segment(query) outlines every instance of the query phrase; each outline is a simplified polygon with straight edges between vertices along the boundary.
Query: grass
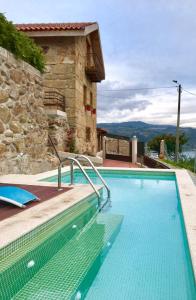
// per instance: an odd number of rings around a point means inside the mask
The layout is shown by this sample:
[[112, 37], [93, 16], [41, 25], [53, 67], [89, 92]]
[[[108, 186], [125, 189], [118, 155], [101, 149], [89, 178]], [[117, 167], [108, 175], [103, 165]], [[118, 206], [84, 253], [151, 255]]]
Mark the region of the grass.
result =
[[176, 162], [172, 160], [168, 160], [164, 159], [163, 161], [166, 163], [176, 167], [184, 168], [193, 172], [194, 172], [194, 158], [191, 158], [183, 157], [181, 158], [180, 158], [178, 162]]

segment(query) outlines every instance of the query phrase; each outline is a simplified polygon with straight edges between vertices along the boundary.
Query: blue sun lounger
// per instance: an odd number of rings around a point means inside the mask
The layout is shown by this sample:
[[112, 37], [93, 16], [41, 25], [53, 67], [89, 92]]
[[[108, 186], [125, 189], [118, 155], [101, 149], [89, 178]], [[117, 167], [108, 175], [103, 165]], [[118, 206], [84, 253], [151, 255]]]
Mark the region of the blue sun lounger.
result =
[[33, 194], [23, 189], [13, 186], [0, 186], [0, 200], [3, 201], [13, 204], [19, 207], [24, 208], [26, 203], [33, 201], [39, 200], [39, 198]]

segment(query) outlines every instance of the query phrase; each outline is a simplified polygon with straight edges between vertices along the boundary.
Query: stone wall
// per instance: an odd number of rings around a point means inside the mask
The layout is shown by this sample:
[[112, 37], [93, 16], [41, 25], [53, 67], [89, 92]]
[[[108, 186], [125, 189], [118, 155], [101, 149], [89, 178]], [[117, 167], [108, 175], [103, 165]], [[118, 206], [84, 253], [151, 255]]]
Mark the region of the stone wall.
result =
[[[44, 50], [46, 59], [46, 67], [43, 84], [45, 89], [55, 89], [65, 96], [66, 106], [66, 112], [69, 126], [65, 124], [65, 130], [69, 130], [68, 126], [72, 131], [72, 151], [81, 153], [85, 153], [95, 155], [97, 150], [96, 127], [96, 84], [91, 82], [87, 77], [85, 72], [86, 58], [86, 37], [71, 37], [38, 37], [34, 38], [35, 42], [41, 46]], [[92, 93], [93, 101], [93, 105], [88, 112], [85, 108], [83, 98], [83, 87], [85, 84], [87, 88], [87, 104], [90, 105], [90, 92]], [[86, 127], [91, 128], [91, 134], [90, 141], [86, 141]]]
[[64, 96], [65, 100], [65, 105], [66, 111], [49, 110], [46, 106], [46, 111], [48, 115], [49, 127], [49, 133], [53, 139], [55, 145], [58, 151], [70, 151], [68, 134], [70, 126], [73, 122], [73, 118], [72, 116], [75, 111], [73, 107], [75, 96], [75, 80], [74, 76], [75, 70], [74, 59], [75, 55], [74, 50], [75, 42], [74, 44], [74, 39], [70, 38], [48, 37], [39, 37], [35, 38], [35, 42], [40, 45], [43, 49], [45, 54], [46, 61], [46, 65], [45, 70], [43, 76], [43, 86], [45, 92], [52, 91], [57, 91]]
[[54, 166], [55, 162], [50, 154], [48, 154], [48, 122], [47, 115], [45, 112], [43, 102], [43, 88], [42, 77], [39, 71], [23, 61], [15, 59], [13, 55], [3, 48], [0, 48], [0, 81], [1, 85], [0, 92], [0, 174], [15, 173], [36, 173], [50, 169]]
[[[95, 155], [97, 151], [97, 143], [96, 120], [96, 83], [91, 82], [87, 76], [86, 77], [85, 68], [87, 59], [87, 55], [86, 38], [82, 37], [77, 37], [75, 42], [76, 46], [76, 117], [77, 115], [76, 122], [76, 143], [77, 141], [76, 147], [80, 149], [80, 151], [88, 154]], [[83, 92], [83, 88], [85, 84], [87, 91], [87, 97], [86, 102], [88, 109], [86, 110], [84, 105]], [[88, 142], [86, 139], [86, 128], [90, 128], [90, 139]], [[92, 105], [90, 102], [90, 95], [92, 92]], [[89, 41], [90, 44], [90, 38]]]
[[60, 151], [70, 151], [69, 143], [69, 139], [68, 135], [69, 131], [69, 125], [67, 119], [67, 115], [64, 113], [63, 115], [60, 111], [56, 111], [58, 112], [52, 114], [51, 112], [48, 113], [48, 117], [49, 133], [57, 150]]

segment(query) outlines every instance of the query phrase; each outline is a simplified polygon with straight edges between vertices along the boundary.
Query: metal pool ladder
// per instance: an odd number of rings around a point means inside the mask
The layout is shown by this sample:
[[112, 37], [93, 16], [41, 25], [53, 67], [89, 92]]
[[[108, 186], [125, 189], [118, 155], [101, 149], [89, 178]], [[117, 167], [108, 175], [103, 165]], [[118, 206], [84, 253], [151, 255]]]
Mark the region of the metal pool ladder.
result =
[[83, 155], [77, 155], [76, 158], [77, 160], [81, 159], [85, 159], [87, 162], [88, 160], [88, 162], [92, 168], [103, 184], [106, 189], [107, 193], [107, 196], [109, 200], [111, 196], [110, 190], [107, 184], [97, 169], [92, 162], [87, 156]]
[[[61, 189], [62, 178], [61, 169], [66, 160], [70, 161], [70, 169], [71, 181], [71, 185], [75, 184], [74, 183], [74, 164], [76, 164], [79, 168], [89, 183], [92, 187], [96, 194], [98, 198], [99, 210], [101, 210], [107, 203], [111, 203], [110, 195], [111, 196], [110, 190], [104, 179], [103, 179], [101, 175], [89, 158], [83, 155], [79, 155], [75, 157], [77, 158], [68, 157], [63, 160], [60, 160], [60, 163], [58, 169], [58, 190], [62, 190]], [[82, 166], [79, 161], [80, 158], [87, 160], [92, 168], [100, 179], [107, 191], [107, 197], [106, 201], [102, 204], [101, 203], [101, 196], [99, 192], [90, 178], [85, 170]]]
[[[58, 172], [58, 190], [62, 190], [61, 189], [62, 178], [61, 169], [65, 161], [70, 161], [70, 165], [71, 183], [73, 186], [74, 182], [74, 169], [73, 167], [75, 162], [83, 174], [86, 178], [89, 183], [92, 187], [96, 194], [98, 198], [99, 211], [100, 210], [109, 202], [111, 205], [111, 200], [110, 196], [111, 196], [110, 190], [104, 179], [102, 177], [98, 170], [97, 170], [92, 162], [87, 156], [83, 155], [77, 155], [77, 157], [76, 158], [68, 157], [62, 160], [61, 159], [56, 148], [52, 139], [50, 135], [48, 135], [49, 139], [49, 143], [50, 142], [59, 161]], [[81, 158], [87, 160], [90, 165], [100, 179], [107, 191], [107, 197], [106, 201], [102, 204], [101, 203], [101, 196], [99, 192], [86, 172], [78, 160]]]

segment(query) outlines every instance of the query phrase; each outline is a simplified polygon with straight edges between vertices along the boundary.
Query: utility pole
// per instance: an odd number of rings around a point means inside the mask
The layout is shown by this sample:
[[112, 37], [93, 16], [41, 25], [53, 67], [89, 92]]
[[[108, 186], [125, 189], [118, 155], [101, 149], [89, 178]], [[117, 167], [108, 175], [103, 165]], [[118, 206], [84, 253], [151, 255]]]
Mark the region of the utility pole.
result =
[[181, 99], [182, 88], [181, 84], [177, 83], [179, 82], [175, 80], [172, 81], [178, 84], [178, 102], [177, 119], [176, 133], [176, 137], [175, 154], [175, 161], [178, 162], [179, 158], [179, 145], [180, 129], [179, 131], [180, 127], [180, 115]]

